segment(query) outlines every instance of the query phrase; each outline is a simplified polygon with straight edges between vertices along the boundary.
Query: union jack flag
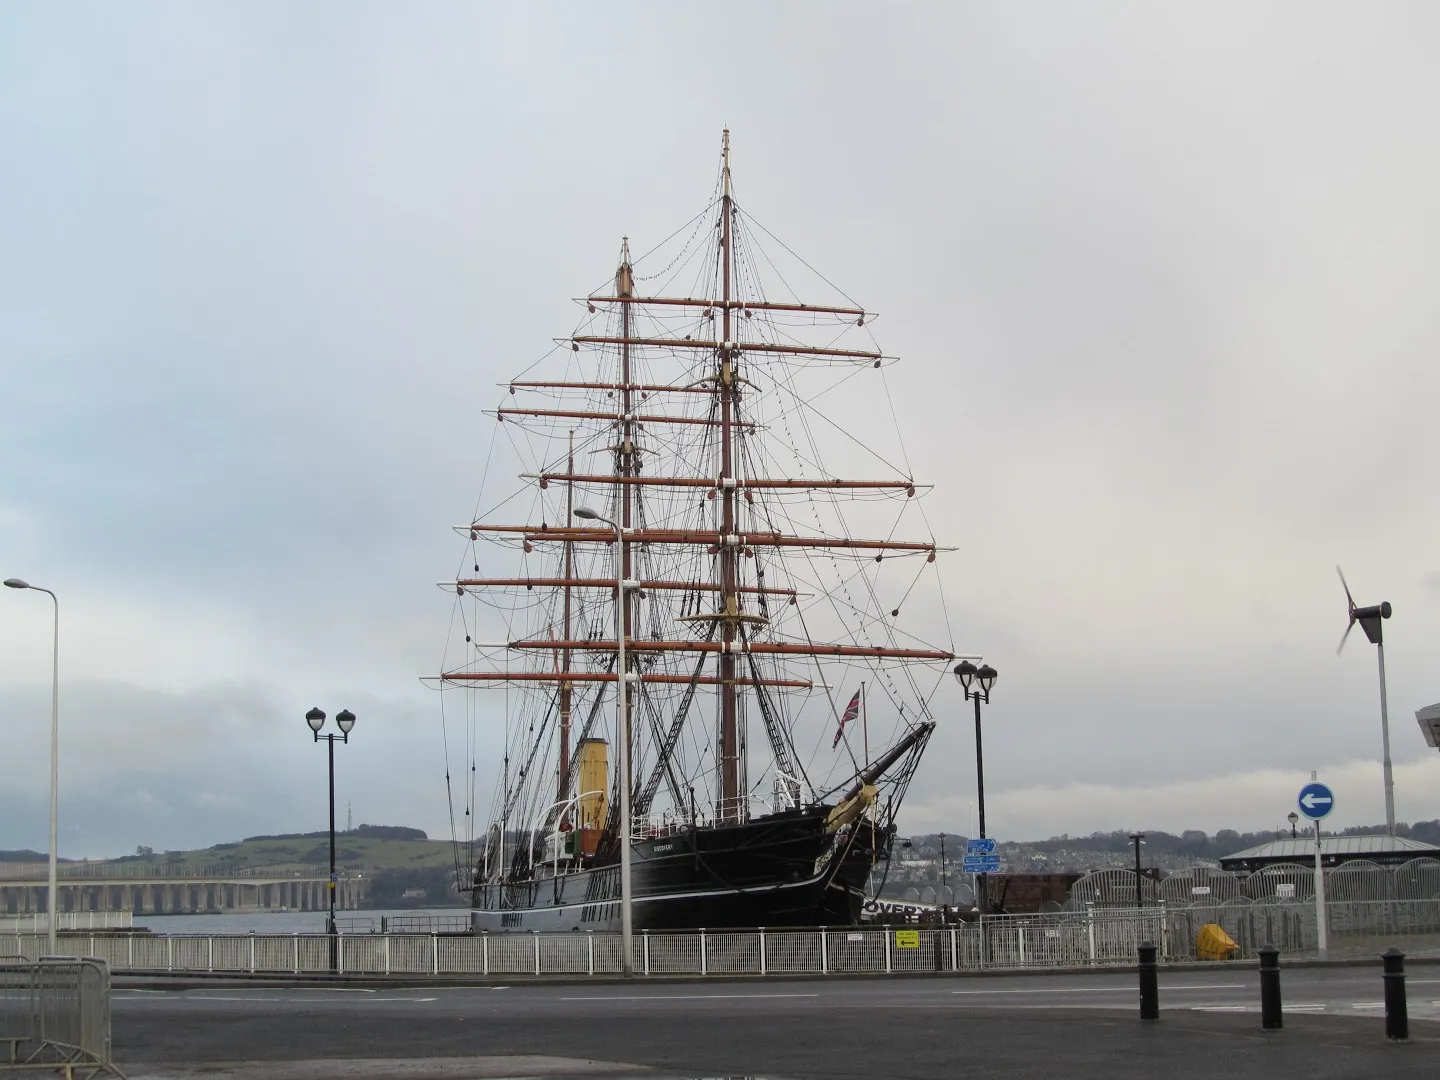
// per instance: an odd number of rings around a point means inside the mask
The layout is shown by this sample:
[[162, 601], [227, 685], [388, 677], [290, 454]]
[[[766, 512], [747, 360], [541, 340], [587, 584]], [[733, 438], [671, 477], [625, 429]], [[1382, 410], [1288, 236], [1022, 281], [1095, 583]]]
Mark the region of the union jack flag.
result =
[[841, 742], [846, 724], [857, 718], [860, 709], [861, 691], [856, 691], [840, 720], [839, 726], [832, 742], [832, 750]]

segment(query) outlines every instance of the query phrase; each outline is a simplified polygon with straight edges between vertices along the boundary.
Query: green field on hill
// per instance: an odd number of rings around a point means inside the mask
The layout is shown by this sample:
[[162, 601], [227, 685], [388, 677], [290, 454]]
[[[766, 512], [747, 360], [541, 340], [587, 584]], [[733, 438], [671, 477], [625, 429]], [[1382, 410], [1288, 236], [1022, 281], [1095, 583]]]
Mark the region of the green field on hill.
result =
[[[112, 861], [195, 868], [226, 866], [247, 867], [270, 866], [327, 867], [329, 859], [328, 831], [260, 836], [188, 851], [151, 852], [144, 850]], [[429, 840], [421, 830], [400, 827], [362, 825], [352, 830], [336, 832], [336, 865], [344, 871], [371, 870], [415, 870], [454, 867], [455, 850], [449, 841]]]

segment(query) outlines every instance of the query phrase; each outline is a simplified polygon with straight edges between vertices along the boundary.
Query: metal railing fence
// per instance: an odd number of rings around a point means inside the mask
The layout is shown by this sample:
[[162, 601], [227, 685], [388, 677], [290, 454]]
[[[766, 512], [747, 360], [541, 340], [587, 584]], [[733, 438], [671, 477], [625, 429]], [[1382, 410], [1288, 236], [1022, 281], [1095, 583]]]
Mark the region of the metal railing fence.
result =
[[[927, 972], [996, 969], [1046, 969], [1133, 964], [1140, 941], [1156, 942], [1162, 963], [1200, 959], [1197, 941], [1204, 926], [1218, 924], [1236, 945], [1229, 958], [1253, 960], [1260, 945], [1272, 942], [1290, 956], [1313, 953], [1317, 946], [1314, 902], [1253, 903], [1233, 900], [1208, 906], [1103, 908], [1030, 915], [1000, 915], [942, 927], [719, 931], [636, 934], [634, 970], [648, 975], [752, 975]], [[408, 933], [319, 935], [66, 935], [66, 943], [86, 950], [119, 972], [477, 976], [614, 974], [622, 970], [620, 935], [594, 931], [563, 933], [424, 934]], [[1408, 954], [1440, 953], [1440, 901], [1342, 901], [1328, 905], [1331, 955], [1374, 951], [1402, 940]], [[44, 935], [17, 934], [0, 937], [0, 950], [36, 959], [47, 946]]]
[[116, 1072], [111, 1053], [110, 979], [106, 964], [97, 958], [49, 957], [33, 960], [0, 959], [0, 1074], [15, 1071], [56, 1071], [72, 1077], [77, 1071], [89, 1077], [101, 1072]]
[[[1269, 865], [1247, 874], [1206, 867], [1192, 867], [1156, 880], [1144, 875], [1139, 882], [1144, 903], [1159, 902], [1171, 905], [1202, 906], [1240, 900], [1261, 903], [1314, 897], [1314, 862], [1288, 862]], [[1440, 860], [1424, 855], [1392, 867], [1359, 858], [1325, 870], [1327, 900], [1368, 901], [1440, 900]], [[1135, 903], [1136, 876], [1133, 870], [1110, 868], [1086, 874], [1072, 884], [1066, 908], [1082, 911], [1087, 905], [1129, 907]]]

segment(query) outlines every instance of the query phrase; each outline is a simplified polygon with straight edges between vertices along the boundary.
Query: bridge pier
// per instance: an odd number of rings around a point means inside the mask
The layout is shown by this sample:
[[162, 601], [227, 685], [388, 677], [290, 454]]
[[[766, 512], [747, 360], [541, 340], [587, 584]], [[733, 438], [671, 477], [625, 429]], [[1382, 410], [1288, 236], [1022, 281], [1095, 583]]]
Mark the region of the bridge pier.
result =
[[[57, 909], [63, 913], [127, 911], [137, 916], [278, 910], [317, 912], [328, 909], [327, 880], [322, 877], [298, 877], [282, 871], [267, 880], [240, 875], [211, 878], [167, 878], [157, 874], [152, 879], [138, 873], [128, 880], [103, 877], [84, 878], [77, 874], [62, 877], [57, 885]], [[4, 878], [5, 867], [0, 866], [0, 915], [28, 916], [47, 911], [47, 889], [43, 866], [28, 866], [22, 876]], [[336, 881], [336, 909], [355, 910], [363, 898], [363, 880], [347, 876]]]

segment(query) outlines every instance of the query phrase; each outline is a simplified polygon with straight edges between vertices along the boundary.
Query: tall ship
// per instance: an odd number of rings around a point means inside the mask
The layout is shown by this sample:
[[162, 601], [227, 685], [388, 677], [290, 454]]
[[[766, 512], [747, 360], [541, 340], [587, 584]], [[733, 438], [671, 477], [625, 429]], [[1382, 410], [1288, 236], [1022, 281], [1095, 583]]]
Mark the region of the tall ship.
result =
[[[924, 515], [926, 488], [911, 475], [884, 354], [871, 332], [876, 316], [849, 298], [738, 205], [726, 130], [711, 197], [698, 215], [641, 258], [622, 240], [617, 270], [579, 300], [578, 327], [501, 389], [476, 517], [457, 528], [468, 544], [457, 578], [439, 583], [455, 596], [451, 630], [439, 678], [457, 871], [471, 895], [475, 931], [619, 929], [622, 844], [631, 848], [634, 926], [651, 929], [853, 925], [871, 884], [889, 863], [900, 806], [937, 724], [930, 707], [955, 656], [938, 576], [941, 551]], [[482, 825], [480, 764], [495, 770]]]

